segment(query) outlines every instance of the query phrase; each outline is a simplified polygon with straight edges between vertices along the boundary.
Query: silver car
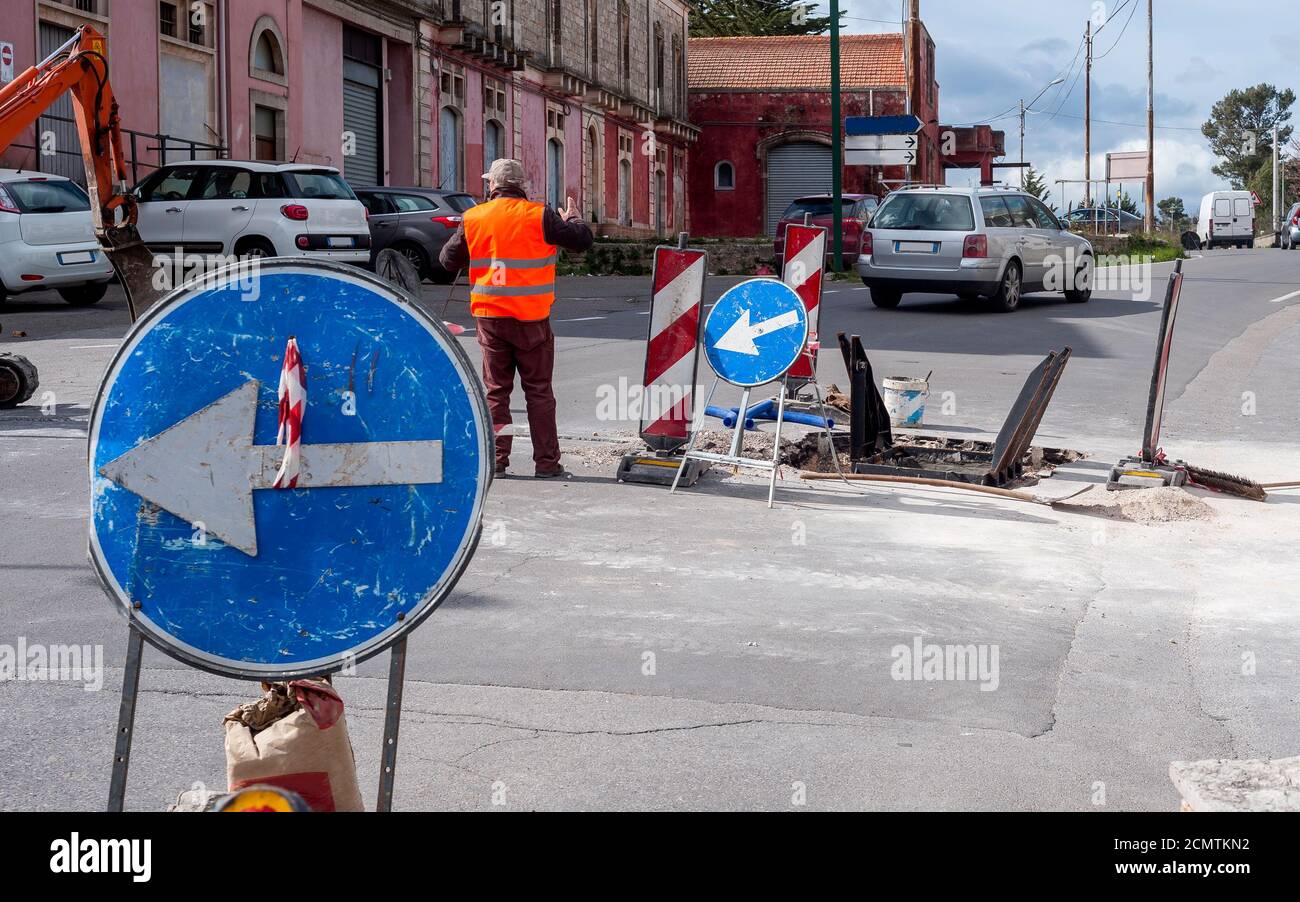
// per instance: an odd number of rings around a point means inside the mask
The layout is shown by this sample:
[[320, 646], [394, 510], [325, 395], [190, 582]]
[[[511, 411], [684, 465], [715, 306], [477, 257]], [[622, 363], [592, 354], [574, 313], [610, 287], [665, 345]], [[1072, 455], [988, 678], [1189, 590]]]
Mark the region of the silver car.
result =
[[1300, 249], [1300, 203], [1296, 203], [1288, 210], [1282, 223], [1279, 239], [1279, 248], [1290, 250]]
[[1070, 233], [1042, 202], [1020, 190], [1003, 187], [915, 187], [896, 190], [882, 203], [864, 234], [857, 269], [876, 307], [896, 308], [905, 293], [952, 293], [963, 299], [988, 298], [996, 309], [1007, 312], [1016, 310], [1025, 291], [1060, 291], [1070, 303], [1089, 301], [1094, 260], [1092, 245], [1085, 238]]

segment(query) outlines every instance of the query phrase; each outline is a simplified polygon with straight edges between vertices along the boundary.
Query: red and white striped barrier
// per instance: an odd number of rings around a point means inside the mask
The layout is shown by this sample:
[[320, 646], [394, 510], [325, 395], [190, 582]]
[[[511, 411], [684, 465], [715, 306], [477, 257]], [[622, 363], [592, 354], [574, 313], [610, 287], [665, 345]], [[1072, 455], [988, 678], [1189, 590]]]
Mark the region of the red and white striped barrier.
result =
[[277, 445], [287, 446], [273, 485], [274, 488], [296, 488], [299, 476], [301, 463], [300, 451], [302, 428], [306, 402], [305, 369], [295, 337], [289, 337], [287, 344], [279, 384], [278, 394], [279, 400]]
[[827, 231], [820, 227], [791, 224], [786, 227], [782, 274], [783, 281], [796, 292], [804, 303], [808, 320], [808, 344], [806, 352], [799, 357], [788, 373], [790, 379], [815, 379], [817, 353], [819, 349], [818, 326], [825, 260]]
[[706, 265], [705, 251], [661, 247], [656, 249], [653, 277], [653, 292], [643, 385], [644, 391], [640, 434], [650, 448], [657, 451], [675, 451], [689, 441], [702, 319], [702, 299]]

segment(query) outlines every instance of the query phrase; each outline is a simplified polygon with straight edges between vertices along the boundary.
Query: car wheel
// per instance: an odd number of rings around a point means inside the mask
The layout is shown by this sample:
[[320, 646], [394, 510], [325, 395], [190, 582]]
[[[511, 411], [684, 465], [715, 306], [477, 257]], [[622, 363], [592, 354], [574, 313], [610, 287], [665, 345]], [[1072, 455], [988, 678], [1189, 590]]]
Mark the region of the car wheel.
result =
[[416, 244], [403, 243], [397, 245], [393, 248], [411, 263], [418, 273], [422, 280], [430, 278], [430, 262], [424, 250]]
[[901, 302], [902, 296], [902, 292], [894, 289], [872, 288], [870, 291], [872, 303], [878, 308], [889, 309], [897, 308]]
[[443, 285], [449, 285], [453, 283], [459, 274], [450, 272], [439, 265], [430, 268], [429, 279], [436, 284]]
[[98, 282], [57, 289], [60, 296], [70, 305], [79, 307], [95, 305], [105, 296], [108, 286], [108, 282]]
[[239, 245], [235, 252], [236, 257], [247, 259], [256, 259], [273, 257], [277, 255], [274, 247], [267, 239], [247, 239]]
[[31, 398], [39, 385], [37, 370], [26, 358], [16, 354], [0, 353], [0, 409], [8, 409], [16, 407]]
[[1077, 286], [1081, 284], [1087, 283], [1087, 287], [1083, 288], [1068, 289], [1064, 293], [1065, 300], [1070, 303], [1087, 303], [1090, 299], [1092, 292], [1090, 281], [1086, 277], [1085, 266], [1082, 262], [1075, 271], [1073, 284]]
[[1022, 287], [1022, 277], [1019, 263], [1013, 260], [1008, 264], [997, 293], [991, 299], [995, 308], [1001, 312], [1011, 312], [1017, 309], [1021, 299]]

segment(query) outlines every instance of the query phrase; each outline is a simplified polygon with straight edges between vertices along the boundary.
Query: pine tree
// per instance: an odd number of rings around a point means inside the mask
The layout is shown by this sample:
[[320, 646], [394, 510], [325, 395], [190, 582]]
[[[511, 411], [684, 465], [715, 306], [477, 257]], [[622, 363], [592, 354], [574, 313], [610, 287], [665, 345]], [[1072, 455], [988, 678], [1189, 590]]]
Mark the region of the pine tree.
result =
[[1055, 214], [1059, 213], [1057, 208], [1048, 202], [1050, 190], [1043, 175], [1030, 166], [1024, 170], [1023, 183], [1023, 190], [1043, 202]]
[[691, 10], [690, 25], [691, 35], [695, 37], [758, 36], [773, 35], [819, 35], [828, 32], [831, 20], [828, 15], [812, 15], [818, 5], [802, 0], [689, 0]]

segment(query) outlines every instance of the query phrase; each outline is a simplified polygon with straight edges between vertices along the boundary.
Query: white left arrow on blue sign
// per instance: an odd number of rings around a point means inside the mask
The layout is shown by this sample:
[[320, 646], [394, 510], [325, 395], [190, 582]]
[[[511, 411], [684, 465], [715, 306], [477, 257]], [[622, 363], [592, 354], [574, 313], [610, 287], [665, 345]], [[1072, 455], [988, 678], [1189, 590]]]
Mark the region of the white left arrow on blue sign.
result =
[[745, 308], [740, 316], [714, 346], [718, 349], [757, 357], [760, 352], [754, 341], [755, 338], [786, 328], [799, 325], [801, 320], [797, 312], [789, 311], [755, 324], [751, 324], [751, 311]]
[[[256, 527], [252, 491], [273, 488], [283, 448], [252, 443], [261, 383], [253, 379], [99, 468], [98, 473], [148, 501], [249, 555], [257, 556]], [[443, 442], [432, 440], [301, 445], [301, 465], [297, 489], [441, 483]]]

